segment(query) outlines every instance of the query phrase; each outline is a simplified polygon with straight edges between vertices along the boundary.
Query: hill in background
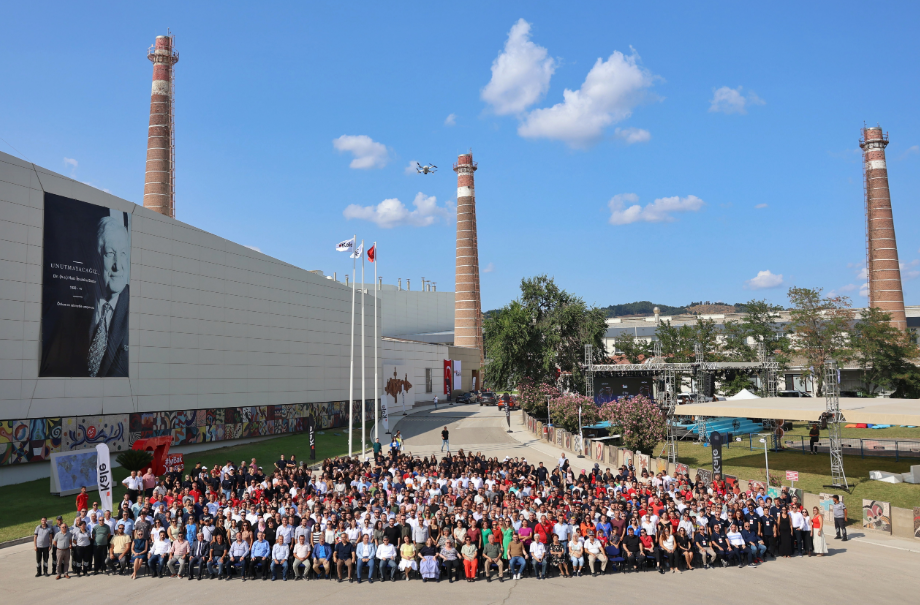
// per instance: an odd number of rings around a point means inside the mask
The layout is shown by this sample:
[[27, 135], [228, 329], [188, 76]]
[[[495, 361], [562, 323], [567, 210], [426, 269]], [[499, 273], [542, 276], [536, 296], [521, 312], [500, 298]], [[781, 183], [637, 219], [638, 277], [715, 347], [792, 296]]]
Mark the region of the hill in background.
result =
[[656, 304], [649, 301], [639, 301], [625, 304], [610, 305], [604, 308], [608, 317], [621, 317], [641, 315], [652, 315], [655, 307], [659, 307], [661, 315], [694, 314], [708, 314], [731, 313], [743, 311], [743, 304], [732, 305], [721, 302], [713, 302], [707, 301], [693, 302], [685, 306], [674, 306], [662, 304]]

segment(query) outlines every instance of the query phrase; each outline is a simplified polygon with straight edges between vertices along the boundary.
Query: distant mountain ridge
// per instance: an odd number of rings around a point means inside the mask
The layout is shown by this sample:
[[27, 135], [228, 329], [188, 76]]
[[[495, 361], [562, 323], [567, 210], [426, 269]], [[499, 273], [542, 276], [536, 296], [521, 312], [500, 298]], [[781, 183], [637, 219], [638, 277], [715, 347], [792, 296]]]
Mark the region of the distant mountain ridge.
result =
[[649, 301], [639, 301], [630, 303], [611, 305], [603, 308], [608, 318], [642, 315], [652, 315], [655, 307], [659, 308], [661, 315], [694, 314], [714, 314], [739, 312], [743, 310], [743, 304], [728, 304], [720, 302], [713, 302], [707, 301], [693, 302], [685, 306], [674, 306], [662, 304], [656, 304]]

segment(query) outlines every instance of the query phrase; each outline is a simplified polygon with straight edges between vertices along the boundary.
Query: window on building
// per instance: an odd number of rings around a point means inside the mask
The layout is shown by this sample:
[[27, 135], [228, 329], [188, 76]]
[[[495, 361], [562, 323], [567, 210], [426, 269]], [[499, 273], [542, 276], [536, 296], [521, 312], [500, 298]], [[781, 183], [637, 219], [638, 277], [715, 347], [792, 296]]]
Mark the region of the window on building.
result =
[[433, 393], [433, 377], [432, 379], [433, 371], [430, 367], [425, 370], [425, 377], [426, 393]]

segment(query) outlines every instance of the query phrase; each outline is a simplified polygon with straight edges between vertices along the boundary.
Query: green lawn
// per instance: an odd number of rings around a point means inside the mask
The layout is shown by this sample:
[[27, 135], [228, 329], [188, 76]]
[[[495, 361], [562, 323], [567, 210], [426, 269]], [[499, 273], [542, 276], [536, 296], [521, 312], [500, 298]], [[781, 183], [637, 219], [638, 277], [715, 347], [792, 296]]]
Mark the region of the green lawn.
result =
[[[877, 470], [902, 473], [910, 471], [911, 464], [920, 464], [920, 458], [903, 458], [897, 463], [893, 457], [874, 457], [844, 456], [844, 469], [851, 489], [849, 495], [842, 494], [849, 503], [848, 512], [851, 521], [859, 521], [861, 517], [861, 500], [865, 498], [890, 502], [893, 507], [912, 508], [920, 505], [920, 485], [906, 484], [891, 484], [869, 480], [869, 470]], [[829, 454], [825, 453], [814, 456], [795, 449], [789, 449], [782, 452], [769, 452], [770, 473], [782, 477], [784, 485], [790, 485], [785, 479], [785, 470], [798, 471], [800, 480], [794, 485], [813, 494], [835, 492], [823, 486], [831, 483]], [[762, 446], [755, 437], [754, 445], [762, 447], [754, 451], [750, 451], [747, 440], [723, 448], [723, 473], [747, 480], [765, 480], [765, 458]], [[680, 442], [678, 452], [680, 461], [691, 467], [711, 468], [711, 449], [694, 443]]]
[[[31, 534], [43, 515], [51, 519], [62, 514], [67, 522], [71, 523], [75, 515], [75, 495], [60, 497], [49, 494], [50, 479], [46, 478], [24, 483], [0, 487], [0, 497], [3, 513], [0, 517], [0, 542], [24, 537]], [[238, 465], [241, 460], [248, 461], [255, 457], [259, 464], [268, 470], [282, 453], [287, 457], [294, 453], [298, 462], [309, 459], [309, 438], [307, 434], [283, 436], [259, 442], [220, 448], [185, 455], [185, 461], [188, 468], [192, 468], [199, 461], [210, 468], [215, 464], [223, 464], [229, 459]], [[316, 434], [316, 451], [317, 463], [325, 458], [346, 454], [348, 449], [347, 430], [340, 428]], [[125, 491], [120, 482], [128, 473], [119, 467], [114, 472], [116, 486], [113, 502], [121, 502]], [[358, 452], [360, 439], [360, 428], [354, 435], [354, 449]], [[90, 491], [90, 504], [98, 497], [98, 492]]]
[[[895, 427], [884, 429], [867, 429], [841, 428], [841, 437], [846, 438], [879, 439], [899, 439], [899, 438], [920, 440], [920, 428], [911, 429], [894, 426]], [[794, 423], [792, 430], [786, 432], [786, 435], [805, 436], [807, 445], [807, 438], [811, 425], [807, 423]], [[827, 431], [821, 431], [821, 438], [827, 438]]]

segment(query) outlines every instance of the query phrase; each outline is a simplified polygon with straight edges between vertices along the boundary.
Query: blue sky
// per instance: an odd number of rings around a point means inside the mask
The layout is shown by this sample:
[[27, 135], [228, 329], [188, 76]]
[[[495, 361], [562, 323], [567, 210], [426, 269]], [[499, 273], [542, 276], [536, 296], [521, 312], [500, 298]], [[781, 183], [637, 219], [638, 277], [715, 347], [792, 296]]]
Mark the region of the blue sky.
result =
[[[138, 203], [142, 200], [151, 71], [145, 50], [169, 26], [177, 37], [177, 218], [306, 269], [343, 272], [351, 268], [333, 244], [351, 235], [378, 243], [384, 280], [430, 278], [443, 290], [453, 288], [456, 178], [450, 164], [471, 147], [479, 166], [476, 182], [483, 306], [494, 309], [516, 296], [520, 278], [545, 272], [590, 303], [602, 305], [647, 299], [670, 305], [702, 300], [738, 302], [757, 297], [783, 304], [788, 285], [818, 287], [851, 295], [858, 306], [865, 241], [859, 131], [864, 121], [890, 131], [889, 173], [907, 304], [920, 304], [920, 177], [917, 3], [774, 3], [770, 9], [727, 3], [693, 4], [595, 2], [561, 10], [559, 3], [272, 3], [166, 4], [158, 16], [149, 5], [117, 3], [15, 3], [4, 8], [5, 61], [0, 66], [0, 148]], [[439, 165], [434, 175], [406, 174], [412, 160]]]

